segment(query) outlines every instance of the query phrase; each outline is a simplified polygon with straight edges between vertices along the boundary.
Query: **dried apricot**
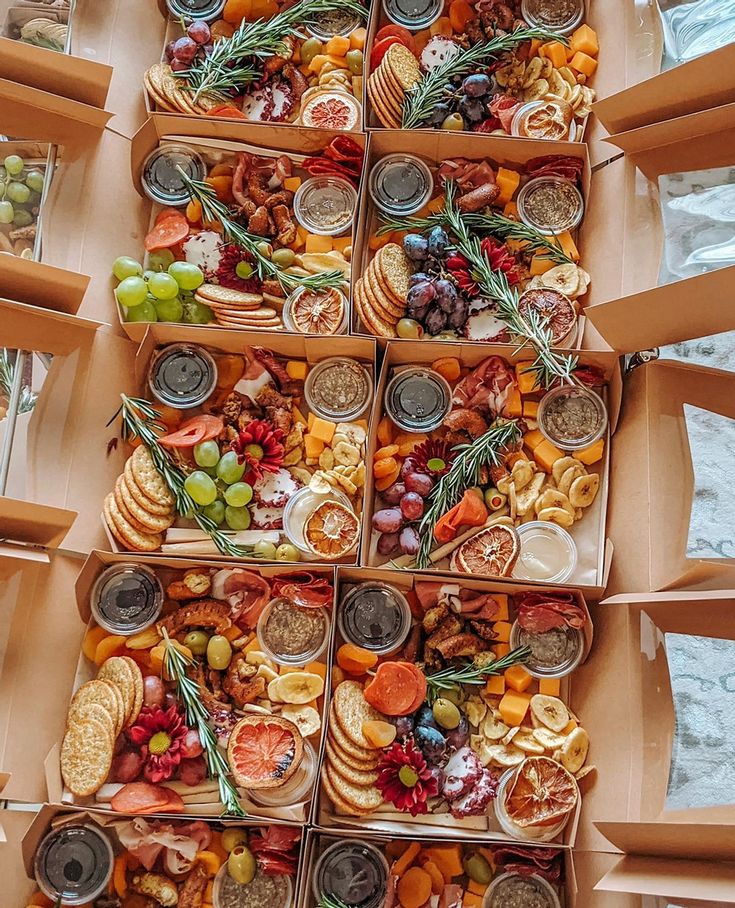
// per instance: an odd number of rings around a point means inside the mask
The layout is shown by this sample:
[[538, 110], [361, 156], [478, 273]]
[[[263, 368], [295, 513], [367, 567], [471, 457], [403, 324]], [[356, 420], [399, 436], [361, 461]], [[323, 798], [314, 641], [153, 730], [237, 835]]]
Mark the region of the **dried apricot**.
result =
[[122, 655], [125, 651], [126, 637], [119, 635], [111, 635], [102, 639], [98, 644], [95, 651], [94, 662], [98, 667], [102, 666], [105, 661], [113, 656]]
[[362, 732], [371, 747], [378, 749], [386, 747], [393, 743], [396, 736], [396, 728], [393, 724], [377, 720], [369, 720], [362, 723]]
[[426, 441], [428, 436], [422, 433], [399, 433], [394, 440], [394, 444], [398, 446], [398, 455], [404, 458], [412, 454], [416, 447]]
[[388, 416], [384, 416], [379, 422], [377, 430], [377, 438], [382, 447], [392, 444], [394, 435], [394, 425]]
[[96, 649], [98, 645], [110, 633], [104, 629], [95, 625], [86, 632], [82, 645], [82, 650], [84, 654], [90, 661], [94, 660]]
[[364, 674], [377, 663], [378, 657], [375, 653], [351, 643], [345, 643], [337, 650], [337, 663], [344, 671], [351, 674], [360, 675]]
[[404, 875], [399, 880], [397, 886], [397, 893], [400, 904], [405, 908], [420, 908], [431, 899], [432, 891], [432, 878], [421, 868], [415, 866], [408, 869]]
[[374, 476], [378, 479], [383, 478], [393, 473], [396, 469], [400, 469], [400, 466], [394, 457], [387, 457], [375, 461], [373, 467]]
[[377, 461], [386, 458], [393, 458], [399, 451], [398, 445], [394, 443], [380, 448], [375, 452], [374, 461]]
[[192, 200], [187, 204], [185, 212], [187, 221], [191, 224], [199, 224], [202, 219], [202, 208], [200, 202], [197, 200]]
[[400, 474], [401, 465], [396, 462], [395, 468], [390, 473], [383, 477], [378, 479], [375, 484], [376, 491], [384, 491], [390, 487], [398, 478]]
[[432, 363], [432, 369], [437, 372], [449, 382], [454, 382], [459, 378], [461, 371], [460, 361], [454, 357], [443, 357], [436, 360]]
[[252, 0], [227, 0], [221, 17], [227, 22], [235, 26], [239, 26], [243, 19], [249, 18], [252, 13], [252, 8], [253, 4]]

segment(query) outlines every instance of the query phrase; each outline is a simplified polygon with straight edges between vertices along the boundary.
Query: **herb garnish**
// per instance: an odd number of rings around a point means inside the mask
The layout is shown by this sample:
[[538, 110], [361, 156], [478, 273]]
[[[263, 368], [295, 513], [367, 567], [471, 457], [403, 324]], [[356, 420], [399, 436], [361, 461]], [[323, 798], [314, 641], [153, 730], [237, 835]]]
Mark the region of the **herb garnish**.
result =
[[500, 674], [513, 665], [525, 663], [531, 653], [529, 646], [523, 646], [515, 649], [504, 656], [485, 663], [479, 662], [470, 662], [460, 666], [451, 666], [426, 676], [427, 686], [427, 702], [431, 703], [445, 691], [450, 690], [461, 684], [476, 686], [483, 684], [488, 677]]

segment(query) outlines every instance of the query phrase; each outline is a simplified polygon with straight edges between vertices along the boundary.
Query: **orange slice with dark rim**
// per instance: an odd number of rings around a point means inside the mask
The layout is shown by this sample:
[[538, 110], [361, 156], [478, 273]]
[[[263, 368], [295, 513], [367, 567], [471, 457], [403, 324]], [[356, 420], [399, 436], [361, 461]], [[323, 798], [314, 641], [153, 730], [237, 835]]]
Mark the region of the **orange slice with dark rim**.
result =
[[520, 297], [518, 304], [519, 312], [525, 316], [531, 311], [535, 311], [541, 319], [544, 327], [551, 331], [552, 343], [559, 344], [567, 337], [576, 324], [577, 318], [577, 312], [571, 300], [559, 291], [551, 288], [537, 288], [525, 291]]
[[521, 827], [554, 825], [560, 822], [572, 812], [576, 806], [579, 795], [577, 784], [573, 776], [558, 762], [548, 757], [528, 757], [517, 769], [508, 787], [505, 799], [505, 808], [508, 815], [515, 824]]
[[354, 512], [341, 503], [329, 500], [318, 505], [307, 519], [304, 529], [304, 538], [314, 553], [325, 559], [336, 560], [345, 556], [353, 549], [357, 542], [359, 531], [359, 522]]
[[307, 289], [301, 292], [294, 301], [291, 308], [291, 316], [295, 325], [300, 332], [307, 334], [332, 335], [336, 334], [342, 324], [344, 313], [344, 298], [341, 293], [333, 288], [321, 291], [311, 291]]
[[456, 564], [462, 572], [473, 574], [487, 574], [495, 576], [509, 576], [520, 553], [520, 541], [516, 529], [503, 525], [495, 525], [481, 531], [461, 545], [456, 553]]
[[266, 789], [279, 787], [291, 777], [301, 763], [303, 752], [303, 739], [296, 725], [288, 720], [277, 716], [259, 715], [247, 715], [236, 724], [230, 736], [227, 751], [228, 760], [234, 780], [239, 787], [247, 789]]

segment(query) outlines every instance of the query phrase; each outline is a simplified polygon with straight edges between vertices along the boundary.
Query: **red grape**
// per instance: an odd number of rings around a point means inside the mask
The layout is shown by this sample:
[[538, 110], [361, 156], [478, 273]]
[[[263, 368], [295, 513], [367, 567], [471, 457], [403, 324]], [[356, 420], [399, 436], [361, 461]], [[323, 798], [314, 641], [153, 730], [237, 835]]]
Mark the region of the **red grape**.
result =
[[183, 62], [176, 58], [171, 61], [171, 68], [173, 72], [181, 72], [189, 70], [191, 64]]
[[415, 527], [410, 526], [402, 528], [399, 538], [399, 542], [402, 553], [408, 555], [415, 555], [419, 548], [420, 540], [418, 532]]
[[207, 769], [205, 759], [200, 756], [192, 759], [185, 759], [180, 762], [178, 774], [180, 781], [189, 786], [194, 786], [204, 781], [207, 775]]
[[138, 777], [143, 766], [143, 757], [139, 752], [131, 751], [127, 751], [122, 753], [114, 759], [111, 770], [111, 778], [115, 781], [125, 783], [133, 782]]
[[402, 465], [400, 473], [401, 479], [405, 479], [406, 475], [412, 472], [415, 472], [417, 466], [415, 458], [414, 458], [409, 455], [404, 461]]
[[407, 492], [413, 492], [417, 493], [423, 498], [427, 498], [433, 487], [433, 479], [429, 475], [421, 473], [409, 473], [404, 477], [405, 488]]
[[406, 488], [404, 484], [400, 482], [396, 482], [386, 490], [380, 493], [386, 504], [398, 505], [402, 496], [406, 493]]
[[417, 492], [407, 492], [402, 498], [400, 504], [400, 512], [406, 520], [418, 520], [424, 515], [424, 500]]
[[181, 750], [182, 757], [186, 759], [194, 758], [199, 756], [203, 753], [203, 749], [198, 732], [194, 729], [189, 729], [184, 739]]
[[[384, 509], [375, 512], [373, 516], [373, 528], [381, 533], [395, 533], [401, 528], [403, 521], [401, 510], [394, 508]], [[423, 501], [422, 503], [422, 511], [423, 509]]]
[[176, 59], [184, 63], [190, 63], [195, 57], [199, 47], [197, 43], [188, 36], [183, 36], [176, 41], [173, 48], [173, 53]]
[[190, 24], [187, 30], [188, 36], [199, 45], [205, 45], [211, 40], [211, 32], [207, 23], [201, 20], [196, 20]]
[[167, 45], [165, 50], [165, 54], [166, 58], [169, 62], [173, 59], [174, 55], [174, 50], [176, 42], [171, 40]]
[[399, 542], [399, 537], [397, 533], [384, 533], [378, 538], [377, 548], [378, 554], [386, 556], [390, 555], [398, 548]]
[[166, 691], [162, 679], [156, 676], [146, 676], [144, 679], [144, 702], [146, 706], [153, 707], [157, 706], [162, 707], [165, 700]]

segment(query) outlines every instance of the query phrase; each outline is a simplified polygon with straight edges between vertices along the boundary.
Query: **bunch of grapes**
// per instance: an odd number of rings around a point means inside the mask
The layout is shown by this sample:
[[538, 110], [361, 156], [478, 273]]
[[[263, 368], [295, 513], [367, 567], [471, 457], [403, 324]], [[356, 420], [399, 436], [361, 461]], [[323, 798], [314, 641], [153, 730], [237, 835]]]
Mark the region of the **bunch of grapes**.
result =
[[34, 223], [38, 215], [41, 197], [44, 185], [44, 176], [40, 169], [28, 167], [22, 157], [14, 154], [6, 156], [0, 169], [0, 225], [12, 225], [17, 228], [27, 227]]
[[446, 99], [435, 106], [427, 123], [428, 126], [449, 130], [463, 130], [472, 129], [491, 117], [490, 106], [496, 87], [492, 78], [485, 73], [478, 73], [464, 77], [458, 76], [444, 86]]
[[383, 502], [387, 506], [374, 513], [372, 523], [373, 529], [380, 533], [377, 546], [379, 554], [387, 556], [395, 554], [398, 550], [407, 555], [415, 555], [418, 551], [420, 539], [417, 524], [424, 515], [427, 499], [434, 486], [434, 479], [426, 473], [420, 472], [417, 462], [409, 455], [403, 462], [399, 479], [381, 494]]
[[410, 287], [407, 297], [407, 316], [430, 335], [438, 335], [443, 332], [456, 331], [463, 327], [468, 317], [469, 303], [462, 297], [454, 283], [445, 276], [444, 259], [451, 243], [445, 229], [436, 226], [425, 236], [418, 234], [409, 234], [404, 237], [404, 250], [409, 258], [420, 269], [410, 277]]
[[169, 249], [163, 249], [151, 253], [148, 258], [148, 269], [144, 271], [142, 265], [133, 258], [125, 256], [118, 257], [113, 264], [113, 274], [120, 282], [115, 291], [116, 300], [123, 308], [124, 317], [126, 322], [177, 322], [189, 324], [207, 324], [216, 320], [211, 309], [194, 298], [194, 292], [204, 281], [204, 274], [198, 266], [184, 261], [176, 261]]
[[209, 25], [201, 20], [196, 20], [189, 24], [186, 34], [177, 40], [169, 42], [164, 52], [173, 72], [180, 72], [187, 71], [197, 59], [210, 53], [213, 47], [212, 36]]

